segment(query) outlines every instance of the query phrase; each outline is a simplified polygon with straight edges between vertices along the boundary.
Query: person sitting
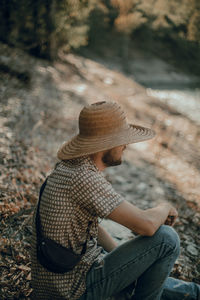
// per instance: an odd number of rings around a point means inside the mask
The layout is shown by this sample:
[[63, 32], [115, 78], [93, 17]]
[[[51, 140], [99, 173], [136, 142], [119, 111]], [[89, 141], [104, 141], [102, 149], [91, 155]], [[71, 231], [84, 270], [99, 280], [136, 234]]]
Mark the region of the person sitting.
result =
[[[41, 195], [39, 213], [43, 235], [70, 250], [79, 257], [78, 262], [71, 268], [65, 272], [55, 272], [42, 265], [38, 258], [38, 235], [36, 228], [36, 208], [33, 221], [32, 258], [32, 273], [33, 299], [50, 300], [59, 299], [78, 300], [96, 300], [105, 299], [118, 293], [128, 287], [132, 287], [130, 299], [139, 300], [181, 300], [185, 299], [192, 300], [200, 299], [200, 289], [199, 285], [182, 281], [169, 276], [180, 250], [180, 242], [179, 237], [173, 226], [178, 215], [177, 210], [168, 202], [162, 203], [153, 208], [143, 210], [128, 202], [114, 190], [112, 186], [105, 178], [102, 171], [109, 167], [121, 164], [123, 152], [128, 144], [140, 142], [153, 138], [155, 134], [152, 129], [128, 123], [124, 112], [117, 103], [104, 101], [85, 106], [80, 113], [79, 120], [79, 133], [60, 147], [58, 154], [60, 161], [46, 180], [46, 185]], [[107, 218], [124, 226], [139, 235], [135, 238], [118, 245], [103, 227], [98, 223], [101, 218]], [[67, 262], [68, 257], [61, 257], [63, 264]]]

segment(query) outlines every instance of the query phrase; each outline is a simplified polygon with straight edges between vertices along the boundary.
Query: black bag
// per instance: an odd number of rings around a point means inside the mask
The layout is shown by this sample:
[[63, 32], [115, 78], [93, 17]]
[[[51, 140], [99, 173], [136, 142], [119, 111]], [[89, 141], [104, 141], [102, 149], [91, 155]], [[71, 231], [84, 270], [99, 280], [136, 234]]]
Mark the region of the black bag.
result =
[[[36, 221], [37, 243], [37, 257], [40, 264], [48, 270], [55, 273], [64, 273], [69, 271], [73, 269], [78, 263], [86, 252], [87, 238], [85, 242], [82, 249], [81, 254], [75, 254], [72, 250], [65, 247], [60, 244], [49, 238], [44, 237], [41, 232], [41, 224], [39, 212], [39, 209], [41, 197], [46, 184], [47, 178], [41, 187], [36, 215]], [[92, 222], [90, 221], [88, 225], [87, 233], [87, 237], [89, 233], [89, 228]]]
[[41, 265], [42, 265], [47, 269], [52, 272], [57, 273], [63, 273], [67, 272], [71, 270], [77, 265], [80, 260], [82, 256], [82, 255], [75, 254], [72, 250], [67, 248], [56, 242], [52, 240], [47, 238], [44, 238], [38, 243], [37, 248], [37, 257]]

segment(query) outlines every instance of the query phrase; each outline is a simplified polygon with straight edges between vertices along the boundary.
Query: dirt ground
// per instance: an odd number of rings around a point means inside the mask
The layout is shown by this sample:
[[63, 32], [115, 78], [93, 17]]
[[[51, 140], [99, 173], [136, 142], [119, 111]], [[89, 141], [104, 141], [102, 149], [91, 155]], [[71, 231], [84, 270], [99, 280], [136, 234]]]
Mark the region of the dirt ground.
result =
[[[0, 159], [1, 166], [0, 175], [0, 210], [1, 216], [0, 233], [0, 270], [1, 274], [0, 299], [29, 299], [31, 292], [30, 240], [32, 229], [32, 214], [36, 204], [40, 185], [45, 177], [51, 170], [56, 162], [56, 153], [59, 146], [77, 131], [77, 117], [84, 104], [105, 100], [111, 100], [119, 102], [126, 112], [130, 122], [141, 125], [149, 126], [155, 130], [157, 134], [153, 140], [128, 146], [124, 159], [124, 163], [119, 167], [107, 169], [106, 175], [116, 189], [120, 193], [129, 201], [144, 209], [155, 205], [162, 201], [169, 201], [179, 210], [179, 217], [175, 227], [181, 237], [181, 254], [174, 267], [172, 275], [179, 278], [200, 283], [200, 250], [199, 246], [200, 238], [199, 234], [200, 224], [200, 129], [199, 124], [172, 106], [166, 104], [154, 97], [149, 96], [146, 89], [121, 72], [114, 70], [99, 62], [72, 54], [64, 55], [56, 63], [52, 64], [46, 61], [36, 59], [19, 50], [9, 48], [1, 43], [0, 52]], [[133, 236], [122, 229], [117, 230], [105, 222], [105, 225], [117, 241], [121, 242]]]

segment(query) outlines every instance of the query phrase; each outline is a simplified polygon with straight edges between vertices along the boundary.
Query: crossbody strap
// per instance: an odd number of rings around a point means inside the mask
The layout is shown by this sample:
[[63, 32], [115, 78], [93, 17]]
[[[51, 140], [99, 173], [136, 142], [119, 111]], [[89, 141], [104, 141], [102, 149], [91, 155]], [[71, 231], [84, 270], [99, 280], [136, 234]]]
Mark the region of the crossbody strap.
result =
[[[42, 185], [40, 189], [38, 205], [37, 204], [36, 219], [36, 230], [37, 238], [38, 242], [42, 240], [44, 237], [41, 230], [41, 221], [39, 211], [41, 198], [47, 182], [48, 176]], [[87, 242], [90, 232], [90, 230], [91, 224], [94, 222], [90, 221], [88, 223], [87, 231], [86, 240], [83, 246], [81, 253], [81, 255], [84, 255], [86, 252], [87, 246]]]
[[39, 197], [38, 206], [37, 204], [36, 219], [36, 228], [37, 238], [40, 242], [42, 240], [43, 236], [41, 230], [41, 223], [39, 211], [40, 205], [41, 197], [46, 185], [48, 177], [47, 177], [45, 181], [43, 183], [40, 189]]

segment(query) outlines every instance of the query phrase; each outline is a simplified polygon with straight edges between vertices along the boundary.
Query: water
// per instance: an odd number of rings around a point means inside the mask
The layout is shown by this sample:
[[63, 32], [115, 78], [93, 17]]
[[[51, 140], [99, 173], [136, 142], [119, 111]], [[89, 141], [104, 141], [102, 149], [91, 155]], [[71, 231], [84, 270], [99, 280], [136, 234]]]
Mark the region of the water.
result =
[[185, 90], [166, 90], [168, 89], [163, 90], [148, 88], [147, 90], [147, 94], [154, 97], [158, 99], [162, 102], [176, 109], [177, 111], [186, 116], [193, 121], [199, 125], [200, 125], [200, 88], [191, 89]]

